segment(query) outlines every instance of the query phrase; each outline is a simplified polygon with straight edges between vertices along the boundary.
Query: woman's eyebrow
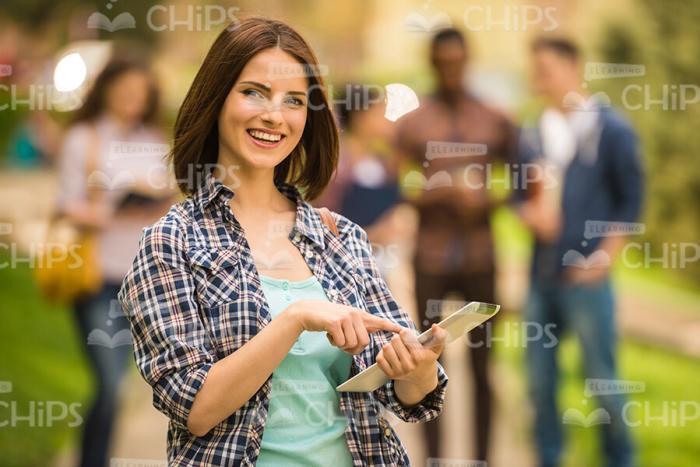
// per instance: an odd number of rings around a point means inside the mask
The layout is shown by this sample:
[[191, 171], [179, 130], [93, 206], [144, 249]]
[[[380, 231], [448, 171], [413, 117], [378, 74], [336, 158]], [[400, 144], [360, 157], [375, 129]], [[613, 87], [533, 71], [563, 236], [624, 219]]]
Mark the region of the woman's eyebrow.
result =
[[[239, 85], [252, 85], [261, 88], [267, 92], [269, 93], [271, 91], [271, 87], [268, 85], [261, 83], [253, 81], [244, 81], [239, 83]], [[293, 95], [298, 95], [305, 96], [307, 92], [299, 91], [289, 91], [288, 94]]]

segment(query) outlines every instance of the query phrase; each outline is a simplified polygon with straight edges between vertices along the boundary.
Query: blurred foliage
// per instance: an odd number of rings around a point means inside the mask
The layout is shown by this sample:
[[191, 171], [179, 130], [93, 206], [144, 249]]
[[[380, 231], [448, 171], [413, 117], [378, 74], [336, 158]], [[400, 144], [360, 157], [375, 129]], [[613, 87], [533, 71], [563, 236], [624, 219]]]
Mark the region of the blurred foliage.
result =
[[[52, 0], [4, 0], [0, 6], [0, 13], [6, 17], [29, 30], [39, 31], [45, 26], [56, 21], [60, 18], [65, 22], [76, 11], [85, 15], [85, 20], [92, 12], [101, 12], [110, 18], [126, 11], [138, 19], [146, 18], [146, 12], [154, 5], [161, 3], [154, 0]], [[134, 41], [140, 41], [146, 44], [154, 44], [156, 37], [155, 31], [145, 27], [138, 27], [134, 29], [127, 29], [110, 32], [98, 29], [93, 31], [98, 35], [97, 39], [128, 39]]]
[[[40, 407], [46, 407], [47, 401], [82, 404], [78, 411], [84, 417], [91, 390], [92, 379], [88, 372], [88, 364], [84, 356], [73, 313], [69, 310], [50, 305], [42, 300], [32, 278], [32, 273], [25, 263], [16, 268], [0, 267], [0, 295], [2, 299], [0, 335], [0, 353], [2, 360], [0, 367], [0, 380], [12, 383], [12, 392], [0, 394], [0, 400], [10, 405], [2, 408], [4, 418], [8, 419], [12, 404], [18, 416], [27, 416], [34, 412], [34, 426], [27, 420], [19, 420], [13, 425], [3, 426], [0, 430], [0, 464], [4, 467], [17, 467], [51, 465], [50, 461], [69, 440], [73, 446], [80, 437], [83, 425], [71, 428], [67, 425], [75, 420], [70, 413], [65, 419], [47, 425], [46, 418], [40, 414]], [[0, 256], [0, 264], [6, 264], [11, 258], [4, 252]]]
[[[19, 24], [29, 27], [40, 27], [52, 19], [61, 2], [53, 0], [23, 0], [21, 1], [11, 1], [3, 2], [1, 8], [2, 13]], [[92, 3], [85, 0], [84, 3]]]
[[[647, 90], [651, 99], [661, 99], [666, 91], [671, 103], [675, 93], [680, 98], [680, 84], [697, 86], [686, 94], [689, 99], [686, 109], [664, 110], [660, 104], [651, 104], [648, 109], [628, 110], [627, 114], [641, 137], [647, 173], [647, 192], [644, 219], [647, 234], [640, 240], [649, 242], [653, 258], [663, 257], [664, 247], [671, 251], [681, 242], [692, 242], [697, 246], [700, 239], [700, 185], [700, 139], [697, 126], [700, 121], [700, 93], [696, 94], [700, 81], [700, 27], [700, 2], [688, 2], [681, 0], [637, 0], [633, 21], [628, 18], [609, 20], [597, 42], [600, 55], [605, 63], [644, 64], [647, 73], [640, 77], [601, 80], [597, 88], [610, 96], [613, 104], [620, 108], [625, 87], [631, 85], [641, 86], [642, 91], [631, 93], [635, 105], [642, 102], [640, 98]], [[670, 268], [670, 274], [684, 276], [697, 284], [700, 280], [700, 261], [695, 260], [685, 268]]]

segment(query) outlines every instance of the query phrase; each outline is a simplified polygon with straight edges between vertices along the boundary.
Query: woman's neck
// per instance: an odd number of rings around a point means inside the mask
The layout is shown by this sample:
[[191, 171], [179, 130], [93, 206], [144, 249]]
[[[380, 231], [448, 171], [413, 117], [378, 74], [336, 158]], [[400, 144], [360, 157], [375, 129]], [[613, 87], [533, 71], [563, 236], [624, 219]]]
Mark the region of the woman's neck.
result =
[[274, 182], [274, 170], [247, 170], [242, 168], [234, 171], [229, 168], [236, 166], [229, 163], [224, 163], [225, 172], [222, 182], [232, 190], [235, 194], [230, 203], [235, 214], [280, 212], [289, 210], [291, 203], [277, 188]]

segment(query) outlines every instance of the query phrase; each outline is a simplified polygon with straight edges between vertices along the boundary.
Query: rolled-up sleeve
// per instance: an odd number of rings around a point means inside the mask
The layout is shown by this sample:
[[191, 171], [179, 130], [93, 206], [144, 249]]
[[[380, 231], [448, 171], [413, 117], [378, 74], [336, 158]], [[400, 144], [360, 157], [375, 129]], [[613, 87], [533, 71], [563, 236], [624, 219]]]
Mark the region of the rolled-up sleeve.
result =
[[[416, 326], [408, 315], [397, 303], [380, 273], [373, 256], [372, 249], [365, 231], [356, 225], [353, 234], [355, 242], [359, 247], [358, 254], [365, 272], [366, 303], [369, 312], [373, 314], [395, 322], [404, 327], [411, 329], [417, 333]], [[374, 397], [385, 407], [394, 413], [403, 421], [412, 423], [429, 421], [437, 417], [442, 411], [448, 378], [442, 366], [437, 363], [438, 381], [436, 388], [417, 404], [412, 406], [404, 406], [399, 400], [394, 389], [395, 380], [391, 380], [386, 384], [373, 392]], [[376, 333], [373, 339], [379, 342], [388, 342], [391, 337], [390, 333]], [[375, 356], [381, 349], [381, 345], [374, 345]]]
[[153, 405], [180, 428], [186, 429], [189, 415], [195, 396], [202, 385], [214, 360], [213, 346], [200, 316], [196, 298], [194, 281], [186, 257], [185, 241], [178, 223], [166, 217], [151, 227], [145, 229], [138, 253], [119, 293], [119, 300], [131, 326], [136, 362], [141, 375], [153, 389]]

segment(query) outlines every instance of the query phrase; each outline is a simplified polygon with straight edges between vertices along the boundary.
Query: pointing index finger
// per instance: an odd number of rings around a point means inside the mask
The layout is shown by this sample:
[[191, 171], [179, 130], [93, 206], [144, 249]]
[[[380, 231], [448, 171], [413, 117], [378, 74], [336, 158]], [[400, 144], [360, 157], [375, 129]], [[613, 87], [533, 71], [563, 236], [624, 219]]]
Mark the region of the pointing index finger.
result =
[[379, 330], [389, 331], [398, 333], [404, 328], [396, 323], [395, 323], [367, 313], [363, 315], [363, 321], [366, 328], [368, 332], [375, 332]]

